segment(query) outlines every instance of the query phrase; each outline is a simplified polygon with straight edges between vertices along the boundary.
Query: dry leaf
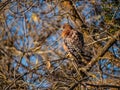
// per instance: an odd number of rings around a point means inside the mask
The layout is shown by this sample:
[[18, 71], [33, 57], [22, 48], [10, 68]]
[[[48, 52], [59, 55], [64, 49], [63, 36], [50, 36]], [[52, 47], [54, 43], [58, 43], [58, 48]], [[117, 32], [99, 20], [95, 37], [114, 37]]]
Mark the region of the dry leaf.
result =
[[46, 68], [49, 69], [50, 69], [51, 65], [50, 61], [46, 61]]
[[37, 65], [39, 62], [37, 57], [35, 64]]
[[32, 13], [32, 16], [31, 17], [33, 21], [37, 23], [39, 19], [37, 15], [38, 14]]

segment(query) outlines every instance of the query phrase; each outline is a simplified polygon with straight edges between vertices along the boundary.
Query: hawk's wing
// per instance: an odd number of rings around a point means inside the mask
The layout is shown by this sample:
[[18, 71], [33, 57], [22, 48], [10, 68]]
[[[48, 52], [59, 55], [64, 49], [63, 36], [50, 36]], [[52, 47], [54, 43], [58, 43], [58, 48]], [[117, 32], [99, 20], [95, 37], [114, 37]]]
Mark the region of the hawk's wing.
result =
[[67, 47], [66, 51], [69, 52], [71, 53], [69, 54], [73, 54], [71, 55], [75, 57], [75, 59], [79, 60], [79, 63], [84, 64], [83, 60], [82, 62], [81, 53], [84, 45], [84, 41], [83, 36], [80, 32], [74, 30], [70, 30], [72, 31], [68, 34], [70, 35], [66, 35], [68, 36], [64, 39], [64, 43], [65, 47]]
[[70, 55], [71, 53], [73, 57], [74, 55], [74, 57], [77, 61], [78, 59], [80, 64], [84, 64], [85, 66], [86, 62], [87, 64], [89, 60], [90, 61], [92, 57], [90, 52], [89, 51], [84, 49], [84, 39], [82, 33], [79, 32], [74, 30], [71, 30], [69, 34], [64, 38], [64, 46], [66, 47], [66, 51], [70, 53]]

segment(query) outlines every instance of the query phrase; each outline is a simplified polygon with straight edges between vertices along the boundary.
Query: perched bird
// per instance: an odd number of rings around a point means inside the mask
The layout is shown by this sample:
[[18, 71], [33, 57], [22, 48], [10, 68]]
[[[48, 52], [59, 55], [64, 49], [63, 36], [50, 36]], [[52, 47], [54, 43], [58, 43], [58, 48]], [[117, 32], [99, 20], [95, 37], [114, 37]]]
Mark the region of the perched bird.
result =
[[63, 38], [64, 42], [63, 47], [66, 52], [71, 54], [72, 56], [73, 57], [80, 63], [78, 64], [85, 65], [89, 62], [91, 58], [91, 54], [84, 49], [84, 41], [83, 34], [78, 31], [73, 29], [72, 26], [66, 23], [66, 24], [63, 25], [63, 30], [61, 36]]

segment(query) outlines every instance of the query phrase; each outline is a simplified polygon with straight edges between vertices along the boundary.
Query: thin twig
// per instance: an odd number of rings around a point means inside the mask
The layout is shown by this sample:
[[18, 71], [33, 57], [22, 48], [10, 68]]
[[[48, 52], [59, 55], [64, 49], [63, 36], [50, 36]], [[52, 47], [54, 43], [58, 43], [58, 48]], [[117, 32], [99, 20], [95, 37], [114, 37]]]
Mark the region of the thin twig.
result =
[[98, 40], [88, 44], [85, 46], [89, 46], [94, 44], [100, 41], [102, 41], [112, 38], [108, 36], [108, 37], [100, 39], [98, 39]]
[[87, 77], [83, 78], [76, 83], [71, 87], [70, 88], [69, 90], [74, 90], [74, 88], [78, 86], [81, 82], [88, 79], [90, 77]]

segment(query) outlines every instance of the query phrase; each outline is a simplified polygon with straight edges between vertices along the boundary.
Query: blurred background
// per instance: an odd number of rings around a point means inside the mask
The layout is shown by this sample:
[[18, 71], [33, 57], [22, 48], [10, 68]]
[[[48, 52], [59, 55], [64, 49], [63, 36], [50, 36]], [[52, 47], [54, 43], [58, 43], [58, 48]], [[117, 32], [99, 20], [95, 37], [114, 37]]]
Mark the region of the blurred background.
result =
[[[116, 90], [120, 89], [120, 34], [116, 37], [113, 36], [120, 32], [120, 0], [0, 0], [0, 90]], [[91, 68], [88, 73], [93, 77], [88, 78], [84, 81], [81, 81], [82, 79], [74, 69], [70, 59], [66, 58], [66, 53], [63, 48], [63, 40], [61, 37], [61, 32], [62, 32], [61, 28], [65, 23], [69, 23], [74, 29], [79, 31], [83, 33], [86, 49], [87, 49], [93, 52], [93, 60], [99, 53], [105, 51], [101, 49], [105, 46], [109, 44], [106, 43], [114, 38], [116, 38], [114, 42], [107, 47], [109, 47], [99, 59]], [[81, 69], [77, 67], [78, 71]]]

